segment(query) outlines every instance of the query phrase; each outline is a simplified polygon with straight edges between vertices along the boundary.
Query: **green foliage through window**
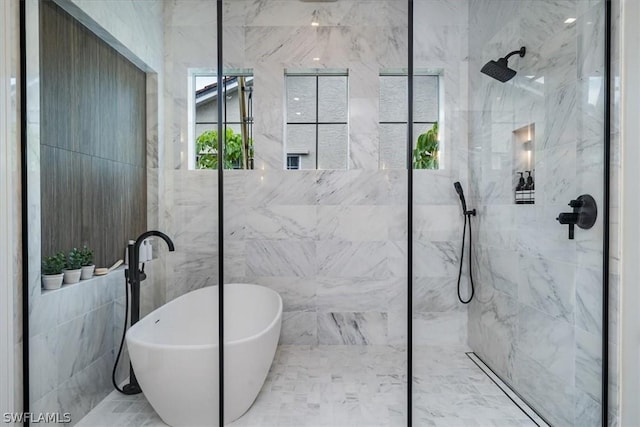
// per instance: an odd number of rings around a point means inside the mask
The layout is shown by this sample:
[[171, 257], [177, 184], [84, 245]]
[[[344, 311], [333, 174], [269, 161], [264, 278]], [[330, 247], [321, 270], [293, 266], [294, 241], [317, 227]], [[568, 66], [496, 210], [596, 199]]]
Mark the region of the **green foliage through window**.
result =
[[433, 124], [431, 129], [426, 132], [419, 135], [416, 146], [413, 152], [413, 169], [439, 169], [438, 156], [438, 124], [437, 122]]
[[[196, 140], [196, 169], [217, 169], [218, 165], [218, 157], [217, 153], [218, 143], [218, 132], [215, 130], [210, 130], [202, 133]], [[230, 128], [226, 128], [225, 132], [224, 165], [224, 169], [231, 169], [242, 168], [243, 163], [242, 153], [242, 137], [240, 133], [236, 133]], [[248, 159], [253, 159], [253, 139], [248, 138]]]

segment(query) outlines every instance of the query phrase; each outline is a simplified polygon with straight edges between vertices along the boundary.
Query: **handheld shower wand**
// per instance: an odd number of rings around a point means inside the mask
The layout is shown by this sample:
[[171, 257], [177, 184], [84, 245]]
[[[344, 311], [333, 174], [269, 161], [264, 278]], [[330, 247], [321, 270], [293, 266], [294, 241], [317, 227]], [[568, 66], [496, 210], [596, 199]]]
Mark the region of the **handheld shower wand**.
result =
[[[461, 303], [467, 304], [472, 300], [475, 291], [472, 273], [472, 259], [471, 255], [472, 251], [472, 241], [471, 220], [471, 216], [476, 216], [476, 209], [468, 210], [463, 190], [460, 182], [455, 182], [454, 187], [460, 199], [464, 218], [462, 245], [460, 260], [459, 275], [458, 274], [457, 288], [458, 298]], [[460, 285], [464, 256], [464, 252], [467, 224], [469, 228], [469, 274], [471, 293], [468, 299], [464, 300], [461, 295]]]
[[466, 208], [466, 203], [463, 191], [460, 182], [454, 182], [454, 187], [460, 199], [463, 211], [463, 213], [466, 213], [467, 209]]

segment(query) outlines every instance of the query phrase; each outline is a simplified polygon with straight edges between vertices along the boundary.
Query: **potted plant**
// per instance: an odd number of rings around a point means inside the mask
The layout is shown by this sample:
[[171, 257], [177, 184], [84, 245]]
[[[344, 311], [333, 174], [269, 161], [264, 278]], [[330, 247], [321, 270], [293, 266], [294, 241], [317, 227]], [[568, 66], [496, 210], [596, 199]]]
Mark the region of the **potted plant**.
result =
[[79, 279], [83, 280], [89, 279], [93, 276], [95, 268], [93, 251], [85, 245], [80, 251], [82, 259], [81, 275]]
[[57, 289], [61, 287], [63, 279], [63, 272], [66, 262], [66, 258], [63, 252], [59, 252], [52, 256], [44, 257], [42, 261], [42, 278], [43, 288], [46, 290]]
[[64, 274], [64, 280], [63, 280], [65, 284], [71, 284], [79, 282], [81, 274], [81, 269], [83, 262], [83, 257], [80, 250], [74, 248], [67, 254], [66, 264], [66, 268], [63, 270]]

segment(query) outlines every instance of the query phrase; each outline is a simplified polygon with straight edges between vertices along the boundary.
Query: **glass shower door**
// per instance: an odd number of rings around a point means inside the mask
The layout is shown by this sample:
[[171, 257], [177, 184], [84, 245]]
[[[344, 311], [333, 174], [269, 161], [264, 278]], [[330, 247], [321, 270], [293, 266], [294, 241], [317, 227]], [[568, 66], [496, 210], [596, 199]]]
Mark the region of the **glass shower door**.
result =
[[[226, 73], [242, 71], [252, 76], [251, 107], [247, 133], [252, 145], [253, 167], [224, 171], [225, 281], [229, 290], [248, 282], [279, 293], [283, 302], [279, 342], [265, 382], [252, 407], [236, 422], [306, 426], [329, 425], [406, 425], [406, 283], [406, 169], [381, 168], [383, 144], [380, 110], [381, 77], [387, 70], [407, 70], [407, 4], [395, 1], [311, 1], [287, 0], [260, 2], [225, 0], [224, 15], [224, 61]], [[238, 388], [247, 379], [237, 370], [225, 376], [225, 384]], [[406, 140], [406, 118], [403, 132], [392, 142], [402, 148]], [[232, 359], [237, 344], [227, 343], [224, 359]], [[227, 94], [228, 103], [239, 99], [236, 90]], [[226, 112], [234, 115], [241, 107], [235, 103]], [[232, 333], [233, 322], [225, 324], [225, 334]], [[225, 299], [225, 313], [229, 312], [232, 301]], [[233, 129], [233, 134], [242, 136], [243, 129]], [[406, 90], [398, 95], [406, 100]]]
[[[602, 424], [603, 376], [603, 285], [605, 136], [605, 2], [570, 2], [474, 0], [464, 5], [437, 8], [430, 1], [414, 1], [414, 67], [441, 67], [444, 81], [444, 123], [439, 126], [440, 171], [414, 171], [414, 335], [414, 424], [421, 425], [446, 417], [480, 420], [541, 418], [554, 425], [598, 425]], [[477, 209], [477, 216], [467, 216], [473, 230], [467, 233], [466, 252], [472, 235], [471, 273], [465, 251], [460, 290], [464, 300], [471, 295], [470, 273], [474, 276], [473, 300], [465, 306], [456, 297], [464, 217], [453, 183], [460, 181], [469, 209]], [[536, 412], [528, 415], [516, 408], [477, 366], [488, 366], [487, 372], [499, 378]], [[599, 211], [591, 229], [586, 218], [585, 194], [593, 197]], [[446, 369], [448, 377], [439, 396], [433, 395], [437, 369]], [[515, 74], [505, 81], [483, 66], [489, 62], [504, 75]], [[422, 203], [435, 205], [422, 211]]]

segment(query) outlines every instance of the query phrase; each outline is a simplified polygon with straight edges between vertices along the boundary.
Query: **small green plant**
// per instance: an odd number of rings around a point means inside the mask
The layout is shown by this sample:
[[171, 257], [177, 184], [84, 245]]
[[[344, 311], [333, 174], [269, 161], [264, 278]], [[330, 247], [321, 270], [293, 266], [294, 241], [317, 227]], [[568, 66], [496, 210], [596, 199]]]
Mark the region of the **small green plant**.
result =
[[66, 269], [71, 270], [76, 270], [81, 268], [83, 264], [84, 258], [81, 251], [74, 247], [67, 255], [66, 265]]
[[[215, 130], [210, 130], [202, 133], [196, 140], [196, 148], [197, 156], [196, 165], [198, 169], [217, 169], [218, 165], [218, 157], [217, 153], [218, 145], [218, 132]], [[235, 134], [232, 128], [227, 128], [225, 132], [224, 165], [224, 169], [232, 169], [238, 165], [242, 168], [242, 138], [241, 134]], [[249, 159], [253, 158], [253, 139], [249, 138]]]
[[438, 124], [436, 121], [431, 129], [426, 132], [419, 135], [416, 147], [413, 152], [413, 169], [439, 169], [438, 158]]
[[61, 274], [66, 264], [66, 255], [61, 251], [56, 254], [52, 256], [44, 257], [42, 261], [42, 271], [44, 275], [54, 275]]
[[82, 249], [79, 251], [81, 255], [82, 259], [82, 266], [90, 266], [94, 264], [94, 255], [93, 250], [89, 249], [85, 244]]

